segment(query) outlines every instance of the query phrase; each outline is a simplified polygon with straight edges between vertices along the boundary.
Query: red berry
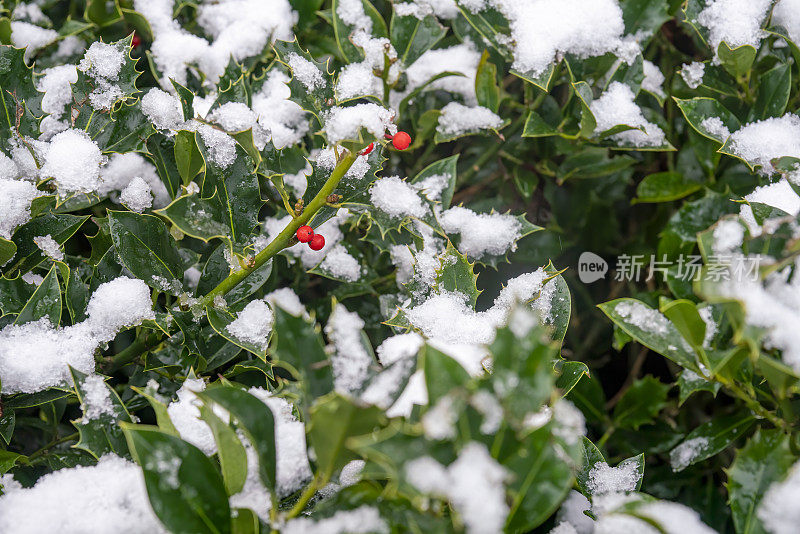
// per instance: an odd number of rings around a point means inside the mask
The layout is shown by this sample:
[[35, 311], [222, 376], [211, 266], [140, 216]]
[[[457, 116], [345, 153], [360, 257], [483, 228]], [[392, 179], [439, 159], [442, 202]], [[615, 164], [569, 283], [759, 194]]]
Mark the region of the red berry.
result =
[[132, 39], [132, 47], [134, 48], [138, 48], [141, 44], [141, 38], [137, 35], [139, 34], [134, 33]]
[[311, 226], [306, 225], [302, 225], [304, 226], [299, 227], [296, 232], [296, 236], [299, 242], [304, 243], [311, 241], [315, 235], [314, 231]]
[[411, 142], [411, 138], [409, 134], [403, 131], [399, 131], [396, 135], [393, 136], [392, 141], [393, 146], [398, 150], [406, 150], [410, 146]]
[[309, 243], [309, 247], [313, 250], [317, 251], [322, 249], [325, 245], [325, 238], [320, 234], [314, 234]]
[[367, 155], [371, 153], [373, 151], [374, 147], [374, 143], [375, 142], [371, 143], [361, 152], [360, 151], [360, 155]]

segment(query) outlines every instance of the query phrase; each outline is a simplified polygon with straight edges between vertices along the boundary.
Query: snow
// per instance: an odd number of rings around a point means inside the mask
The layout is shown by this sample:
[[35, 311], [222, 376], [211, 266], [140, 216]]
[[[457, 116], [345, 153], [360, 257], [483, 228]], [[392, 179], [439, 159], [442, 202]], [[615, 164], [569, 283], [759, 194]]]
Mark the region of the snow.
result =
[[495, 213], [487, 214], [478, 214], [466, 208], [458, 206], [449, 209], [440, 214], [439, 221], [445, 231], [449, 234], [459, 234], [461, 239], [458, 245], [459, 251], [474, 259], [480, 259], [487, 255], [499, 256], [516, 249], [516, 242], [521, 236], [521, 225], [513, 215]]
[[391, 218], [401, 218], [407, 216], [422, 218], [429, 212], [412, 185], [396, 176], [378, 179], [370, 189], [370, 198], [373, 204]]
[[288, 64], [292, 72], [293, 78], [298, 80], [309, 92], [325, 88], [326, 82], [323, 74], [315, 64], [295, 53], [290, 53], [287, 57]]
[[192, 122], [186, 125], [190, 128], [195, 128], [200, 135], [208, 151], [208, 155], [212, 163], [224, 169], [230, 166], [236, 160], [236, 143], [234, 139], [225, 132], [206, 124]]
[[571, 489], [566, 498], [562, 503], [557, 515], [557, 521], [560, 525], [567, 524], [571, 525], [577, 534], [592, 534], [594, 527], [594, 521], [582, 512], [591, 510], [591, 504], [587, 498], [579, 492]]
[[564, 440], [567, 444], [574, 445], [578, 443], [586, 433], [585, 420], [581, 411], [577, 408], [568, 400], [560, 399], [553, 404], [552, 409], [552, 416], [556, 424], [553, 430], [553, 434]]
[[230, 0], [212, 3], [201, 3], [197, 9], [197, 22], [212, 41], [193, 35], [181, 27], [178, 21], [172, 18], [173, 3], [168, 0], [134, 0], [134, 8], [147, 19], [155, 37], [151, 50], [156, 66], [162, 75], [161, 84], [166, 90], [172, 90], [168, 79], [172, 78], [184, 86], [187, 80], [187, 70], [190, 65], [195, 65], [208, 76], [210, 84], [216, 83], [232, 57], [238, 62], [262, 52], [273, 39], [292, 39], [292, 27], [298, 18], [287, 0]]
[[[751, 193], [745, 196], [745, 201], [763, 204], [779, 209], [793, 216], [797, 216], [800, 212], [800, 198], [785, 178], [777, 182], [758, 187]], [[747, 226], [751, 236], [757, 236], [762, 234], [762, 228], [757, 224], [751, 205], [743, 204], [740, 208], [740, 216], [742, 220]]]
[[341, 304], [337, 304], [334, 308], [325, 329], [326, 334], [332, 345], [331, 363], [333, 372], [335, 390], [341, 393], [354, 396], [364, 384], [369, 375], [369, 369], [374, 361], [372, 357], [365, 348], [362, 330], [365, 324], [363, 320], [354, 312], [350, 312]]
[[708, 117], [701, 121], [700, 126], [717, 139], [725, 140], [731, 135], [729, 130], [718, 117]]
[[785, 156], [790, 156], [800, 158], [800, 117], [793, 114], [787, 114], [779, 118], [770, 118], [747, 124], [732, 134], [730, 138], [730, 148], [733, 153], [752, 164], [761, 166], [761, 172], [768, 175], [776, 172], [771, 162], [773, 159]]
[[124, 61], [125, 54], [123, 48], [112, 44], [103, 43], [98, 41], [93, 43], [87, 51], [78, 68], [94, 78], [102, 77], [114, 80], [118, 79], [119, 74]]
[[[745, 307], [747, 324], [767, 331], [764, 341], [766, 348], [782, 349], [782, 361], [800, 373], [800, 333], [796, 327], [800, 318], [800, 278], [796, 277], [790, 278], [791, 270], [800, 268], [800, 260], [795, 260], [794, 265], [790, 265], [783, 269], [769, 274], [764, 282], [755, 281], [749, 276], [735, 276], [729, 281], [723, 281], [718, 288], [721, 296], [740, 300]], [[736, 259], [744, 262], [746, 258], [734, 257], [733, 269], [736, 269]]]
[[335, 278], [351, 282], [355, 282], [359, 280], [361, 276], [361, 266], [356, 258], [351, 255], [343, 245], [337, 243], [325, 256], [319, 266], [321, 271]]
[[550, 532], [550, 534], [579, 534], [573, 525], [567, 522], [561, 522], [554, 527]]
[[17, 48], [26, 48], [24, 56], [24, 60], [29, 63], [39, 50], [52, 43], [60, 36], [55, 30], [43, 28], [27, 22], [17, 21], [10, 22], [11, 32], [11, 44]]
[[304, 517], [289, 520], [281, 530], [282, 534], [305, 534], [311, 532], [322, 534], [388, 534], [389, 528], [380, 516], [379, 511], [375, 508], [365, 505], [352, 510], [342, 510], [327, 518], [316, 520]]
[[42, 98], [41, 108], [44, 112], [50, 114], [52, 118], [57, 119], [62, 117], [68, 104], [71, 104], [73, 98], [71, 84], [78, 82], [77, 68], [73, 65], [60, 65], [49, 68], [43, 71], [41, 77], [36, 81], [37, 89], [45, 93]]
[[515, 2], [508, 0], [467, 0], [460, 3], [475, 14], [486, 7], [495, 7], [509, 20], [511, 32], [511, 47], [514, 57], [513, 68], [523, 72], [530, 72], [534, 75], [541, 75], [553, 61], [568, 53], [583, 58], [598, 56], [616, 50], [622, 43], [624, 24], [620, 7], [616, 0], [540, 0], [529, 2]]
[[41, 171], [42, 176], [53, 176], [60, 190], [66, 193], [79, 192], [88, 193], [97, 189], [100, 183], [100, 166], [104, 159], [97, 144], [82, 130], [74, 129], [69, 129], [54, 136]]
[[395, 108], [402, 99], [413, 91], [423, 86], [435, 76], [444, 72], [453, 72], [463, 76], [446, 76], [425, 86], [424, 92], [439, 90], [450, 92], [460, 96], [467, 105], [477, 105], [477, 100], [475, 94], [475, 80], [477, 68], [481, 56], [472, 43], [468, 41], [464, 43], [446, 48], [428, 50], [416, 61], [406, 69], [407, 87], [402, 93], [392, 93], [392, 103]]
[[656, 501], [643, 504], [637, 508], [637, 512], [641, 515], [657, 522], [666, 534], [714, 534], [717, 532], [705, 525], [701, 520], [699, 514], [687, 506], [681, 504], [664, 501]]
[[154, 125], [156, 129], [167, 130], [174, 130], [179, 129], [184, 122], [183, 113], [181, 103], [178, 98], [158, 88], [152, 88], [141, 98], [141, 107], [142, 111]]
[[286, 84], [289, 80], [288, 76], [279, 70], [274, 69], [269, 72], [260, 91], [252, 96], [252, 110], [258, 114], [258, 123], [271, 138], [277, 148], [281, 148], [298, 143], [308, 131], [308, 124], [307, 115], [299, 105], [289, 99], [290, 89]]
[[84, 56], [77, 68], [92, 78], [95, 87], [89, 95], [90, 104], [96, 109], [106, 110], [111, 109], [115, 102], [123, 96], [122, 90], [114, 83], [118, 80], [120, 72], [126, 56], [127, 48], [121, 45], [108, 44], [100, 42], [94, 42]]
[[504, 415], [502, 406], [495, 396], [485, 390], [479, 390], [473, 394], [470, 400], [470, 404], [484, 417], [479, 429], [484, 434], [491, 435], [497, 432], [503, 420]]
[[697, 17], [697, 22], [709, 30], [709, 42], [715, 51], [724, 40], [731, 48], [747, 45], [758, 47], [761, 39], [765, 34], [761, 27], [772, 4], [771, 0], [711, 0]]
[[54, 260], [59, 261], [63, 261], [64, 257], [64, 253], [60, 250], [60, 246], [49, 234], [44, 236], [36, 236], [32, 239], [36, 245], [45, 255]]
[[772, 14], [772, 24], [783, 27], [787, 30], [789, 38], [796, 43], [800, 41], [800, 1], [796, 0], [779, 0], [774, 6]]
[[708, 438], [704, 437], [696, 437], [683, 442], [670, 451], [670, 466], [675, 473], [683, 470], [687, 467], [701, 454], [706, 451], [709, 446]]
[[441, 398], [423, 414], [421, 421], [424, 434], [426, 439], [434, 441], [449, 440], [455, 438], [457, 434], [455, 426], [459, 415], [456, 409], [455, 399], [448, 395]]
[[400, 16], [413, 16], [420, 19], [429, 14], [433, 14], [442, 19], [455, 19], [460, 13], [454, 0], [411, 0], [411, 2], [394, 4], [395, 12]]
[[655, 64], [645, 59], [643, 63], [644, 77], [641, 86], [643, 89], [662, 98], [666, 96], [662, 86], [665, 80], [664, 76], [660, 69]]
[[275, 419], [276, 427], [277, 479], [277, 491], [280, 497], [288, 496], [303, 487], [306, 482], [313, 477], [308, 458], [306, 440], [306, 432], [304, 424], [293, 415], [293, 408], [291, 404], [282, 398], [271, 396], [264, 389], [252, 388], [248, 392], [258, 397], [270, 408]]
[[694, 62], [687, 64], [683, 64], [680, 72], [681, 76], [689, 88], [696, 89], [702, 83], [705, 72], [705, 64], [702, 62]]
[[706, 326], [706, 330], [704, 336], [703, 347], [707, 349], [711, 347], [711, 343], [717, 332], [718, 326], [713, 317], [712, 308], [709, 306], [698, 309], [698, 312]]
[[593, 135], [598, 135], [618, 125], [626, 125], [635, 128], [612, 135], [610, 139], [622, 144], [638, 147], [651, 147], [663, 145], [666, 141], [664, 133], [658, 126], [649, 122], [645, 119], [639, 106], [634, 102], [635, 96], [628, 86], [620, 82], [612, 82], [604, 93], [597, 99], [591, 102], [590, 109], [596, 120], [597, 124]]
[[[205, 390], [205, 384], [202, 379], [195, 379], [187, 378], [177, 393], [177, 400], [170, 403], [166, 408], [171, 421], [183, 440], [195, 446], [208, 455], [215, 453], [217, 449], [213, 434], [209, 426], [200, 419], [200, 407], [202, 403], [195, 393]], [[218, 417], [227, 422], [230, 415], [224, 410], [215, 405], [214, 412]]]
[[616, 467], [611, 467], [605, 462], [597, 462], [589, 472], [587, 482], [587, 487], [592, 494], [598, 494], [614, 492], [626, 492], [635, 491], [638, 483], [641, 477], [636, 460], [629, 459], [622, 462]]
[[661, 335], [665, 335], [668, 330], [669, 322], [667, 318], [657, 310], [652, 309], [637, 301], [622, 301], [615, 305], [614, 311], [627, 323], [637, 327], [647, 332]]
[[83, 422], [100, 419], [103, 416], [115, 417], [115, 411], [109, 390], [105, 383], [104, 377], [100, 375], [89, 375], [82, 381], [81, 388], [84, 393], [82, 400], [83, 416]]
[[283, 179], [284, 185], [294, 193], [297, 198], [302, 198], [307, 188], [307, 183], [308, 177], [312, 174], [313, 170], [311, 164], [307, 162], [306, 166], [301, 170], [296, 173], [290, 174], [284, 174]]
[[493, 112], [487, 108], [480, 106], [465, 106], [457, 102], [449, 102], [441, 111], [436, 130], [439, 134], [450, 137], [468, 134], [490, 129], [495, 130], [503, 127], [503, 120]]
[[143, 281], [121, 277], [100, 285], [91, 296], [87, 309], [88, 318], [83, 322], [62, 328], [52, 325], [47, 317], [21, 325], [8, 325], [0, 331], [0, 379], [6, 394], [19, 392], [32, 393], [54, 386], [71, 383], [68, 365], [85, 374], [92, 374], [95, 366], [94, 353], [99, 346], [112, 340], [121, 329], [139, 324], [142, 320], [154, 318], [149, 290]]
[[0, 531], [18, 534], [36, 534], [44, 532], [58, 532], [66, 534], [113, 534], [162, 533], [166, 532], [150, 507], [140, 467], [130, 461], [111, 455], [105, 455], [95, 466], [80, 466], [61, 469], [43, 476], [30, 488], [23, 488], [15, 484], [4, 485], [4, 493], [0, 498]]
[[120, 201], [132, 211], [141, 213], [152, 206], [153, 198], [149, 184], [139, 176], [133, 178], [120, 194]]
[[374, 103], [366, 103], [348, 107], [334, 107], [323, 113], [324, 131], [331, 146], [345, 140], [358, 139], [359, 129], [364, 128], [373, 136], [378, 139], [382, 138], [387, 130], [391, 133], [397, 132], [392, 122], [395, 116], [393, 112]]
[[257, 128], [257, 114], [244, 104], [239, 102], [228, 102], [211, 111], [206, 118], [209, 120], [218, 124], [225, 130], [229, 132], [241, 132], [253, 128]]
[[3, 193], [0, 197], [0, 236], [7, 239], [11, 238], [16, 228], [29, 221], [31, 216], [30, 207], [32, 200], [44, 194], [44, 192], [37, 190], [34, 184], [30, 182], [3, 178], [0, 178], [0, 189]]
[[800, 497], [800, 463], [795, 463], [784, 480], [771, 484], [761, 501], [757, 511], [757, 516], [761, 520], [766, 531], [772, 534], [792, 534], [797, 531], [797, 526], [800, 522], [800, 508], [796, 505]]
[[111, 194], [115, 191], [123, 191], [137, 178], [142, 179], [148, 186], [153, 197], [152, 205], [157, 209], [166, 206], [171, 200], [165, 185], [158, 175], [155, 166], [138, 153], [132, 152], [126, 153], [113, 153], [106, 164], [100, 170], [100, 184], [97, 189], [98, 195], [105, 196]]
[[431, 457], [421, 457], [406, 463], [405, 474], [408, 482], [423, 492], [445, 497], [450, 501], [453, 507], [460, 515], [466, 527], [466, 531], [471, 534], [501, 532], [509, 511], [505, 496], [504, 482], [510, 477], [510, 473], [490, 456], [484, 444], [476, 442], [468, 442], [463, 448], [454, 462], [445, 468]]
[[280, 288], [273, 291], [265, 296], [264, 300], [269, 303], [274, 309], [277, 305], [283, 310], [292, 315], [299, 317], [301, 316], [308, 317], [307, 311], [300, 301], [298, 296], [292, 289], [288, 288]]
[[744, 237], [744, 227], [738, 221], [730, 220], [722, 220], [717, 225], [712, 234], [714, 241], [712, 247], [714, 253], [720, 255], [729, 254], [742, 245]]
[[141, 280], [121, 276], [113, 280], [103, 283], [93, 292], [86, 309], [87, 321], [100, 339], [112, 340], [117, 331], [139, 324], [146, 319], [155, 319], [149, 287]]
[[264, 350], [267, 348], [269, 337], [274, 319], [272, 311], [265, 301], [257, 299], [250, 302], [237, 314], [237, 318], [226, 327], [227, 331], [238, 339], [250, 343]]

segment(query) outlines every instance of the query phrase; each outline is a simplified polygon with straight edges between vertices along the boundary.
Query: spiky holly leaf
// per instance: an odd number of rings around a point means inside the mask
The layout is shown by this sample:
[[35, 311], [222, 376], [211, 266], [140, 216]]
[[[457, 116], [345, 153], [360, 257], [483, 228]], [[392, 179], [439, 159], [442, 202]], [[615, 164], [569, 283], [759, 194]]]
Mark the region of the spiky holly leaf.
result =
[[[364, 58], [364, 52], [353, 43], [353, 35], [357, 30], [355, 26], [342, 19], [339, 12], [340, 0], [333, 0], [332, 7], [332, 20], [337, 43], [342, 53], [348, 62], [353, 63], [362, 61]], [[360, 0], [365, 14], [371, 20], [372, 26], [372, 36], [386, 38], [389, 36], [386, 25], [380, 13], [368, 0]]]
[[38, 137], [38, 122], [35, 118], [42, 115], [41, 100], [43, 95], [34, 86], [32, 76], [32, 69], [27, 67], [23, 59], [24, 50], [3, 45], [0, 49], [0, 107], [2, 107], [2, 115], [0, 133], [0, 141], [5, 146], [8, 140], [17, 137]]
[[105, 383], [105, 378], [100, 375], [87, 375], [70, 367], [75, 392], [83, 409], [83, 417], [72, 421], [73, 425], [78, 429], [80, 438], [75, 447], [85, 450], [98, 459], [105, 454], [114, 454], [122, 456], [128, 456], [128, 449], [124, 435], [119, 425], [120, 422], [132, 422], [131, 416], [115, 390]]
[[122, 61], [118, 74], [106, 77], [106, 68], [97, 69], [93, 66], [90, 59], [84, 58], [78, 66], [78, 81], [72, 85], [73, 101], [71, 107], [71, 118], [72, 126], [81, 129], [89, 129], [98, 115], [108, 115], [116, 106], [118, 102], [125, 102], [138, 92], [136, 81], [141, 72], [136, 69], [137, 59], [131, 56], [131, 35], [121, 40], [110, 43], [106, 46], [114, 47], [122, 56]]
[[459, 154], [437, 161], [427, 166], [414, 177], [411, 183], [420, 186], [422, 192], [429, 200], [441, 202], [442, 209], [446, 209], [450, 207], [455, 188], [457, 175], [457, 165]]
[[[303, 109], [313, 114], [322, 125], [321, 112], [334, 104], [334, 85], [332, 75], [328, 70], [328, 61], [320, 62], [316, 61], [307, 50], [301, 48], [296, 39], [292, 41], [276, 41], [273, 46], [280, 62], [287, 66], [292, 77], [288, 84], [291, 93], [290, 99], [296, 103]], [[293, 68], [297, 68], [297, 73]]]
[[147, 150], [147, 140], [155, 131], [154, 127], [142, 111], [140, 102], [129, 104], [123, 102], [109, 113], [96, 113], [86, 130], [89, 135], [98, 145], [102, 151], [106, 153], [117, 152], [121, 153]]
[[252, 104], [251, 100], [252, 94], [249, 78], [243, 66], [237, 62], [231, 57], [217, 85], [219, 92], [217, 97], [210, 109], [213, 110], [229, 102], [236, 102], [243, 103], [248, 106]]
[[[516, 244], [521, 239], [533, 233], [543, 230], [544, 228], [533, 224], [527, 221], [524, 214], [513, 216], [518, 224], [518, 235], [515, 241], [515, 245], [511, 247], [506, 253], [500, 255], [492, 254], [487, 252], [476, 259], [478, 263], [496, 268], [500, 262], [508, 262], [508, 253], [516, 248]], [[461, 236], [454, 233], [448, 234], [448, 238], [452, 240], [457, 249], [461, 242]], [[433, 228], [441, 227], [437, 222], [438, 226]], [[490, 214], [494, 213], [493, 210]]]
[[225, 238], [231, 245], [244, 243], [258, 223], [257, 217], [263, 202], [260, 195], [260, 191], [252, 160], [239, 145], [235, 144], [236, 158], [229, 166], [223, 167], [217, 164], [209, 154], [209, 150], [201, 140], [198, 145], [204, 158], [206, 171], [201, 194], [187, 194], [178, 198], [169, 205], [156, 212], [167, 218], [187, 235], [206, 241], [215, 238]]
[[470, 263], [466, 256], [460, 253], [449, 241], [447, 248], [439, 258], [441, 260], [440, 267], [436, 269], [435, 284], [436, 291], [444, 291], [458, 292], [465, 295], [469, 298], [469, 302], [472, 308], [476, 306], [477, 299], [481, 292], [477, 287], [477, 276], [474, 271], [474, 267], [475, 263]]

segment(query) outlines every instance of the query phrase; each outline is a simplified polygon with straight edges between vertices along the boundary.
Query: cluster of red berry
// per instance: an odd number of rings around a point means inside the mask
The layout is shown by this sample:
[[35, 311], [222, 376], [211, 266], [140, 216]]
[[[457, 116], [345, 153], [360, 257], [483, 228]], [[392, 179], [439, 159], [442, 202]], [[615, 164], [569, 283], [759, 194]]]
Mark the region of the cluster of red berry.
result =
[[[325, 246], [325, 238], [320, 234], [315, 234], [313, 228], [307, 225], [303, 225], [297, 229], [296, 234], [297, 240], [301, 243], [307, 243], [312, 250], [319, 251]], [[409, 134], [400, 130], [398, 133], [393, 136], [387, 134], [386, 138], [391, 140], [394, 147], [398, 150], [405, 150], [411, 145], [411, 138]], [[373, 141], [359, 155], [368, 155], [373, 151], [375, 144]]]
[[325, 245], [325, 238], [320, 234], [315, 234], [313, 228], [307, 225], [303, 225], [297, 229], [296, 236], [299, 242], [308, 244], [311, 249], [317, 251], [322, 249]]
[[[411, 143], [411, 138], [409, 134], [403, 131], [400, 131], [393, 136], [386, 133], [386, 139], [391, 140], [395, 149], [402, 151], [407, 149]], [[361, 155], [367, 155], [371, 153], [375, 146], [374, 142], [368, 145], [364, 150], [359, 153]]]

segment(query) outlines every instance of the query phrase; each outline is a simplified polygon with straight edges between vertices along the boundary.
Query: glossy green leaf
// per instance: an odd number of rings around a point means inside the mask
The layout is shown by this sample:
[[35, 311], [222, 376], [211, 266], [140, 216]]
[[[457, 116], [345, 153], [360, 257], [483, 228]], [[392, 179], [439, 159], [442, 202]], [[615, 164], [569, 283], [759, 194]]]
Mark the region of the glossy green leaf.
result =
[[765, 119], [769, 117], [777, 117], [782, 116], [789, 101], [791, 90], [792, 81], [791, 66], [782, 62], [760, 76], [757, 91], [755, 103], [751, 111], [751, 115], [753, 120]]
[[271, 409], [261, 400], [243, 390], [233, 387], [215, 387], [198, 394], [203, 399], [217, 404], [229, 412], [236, 420], [238, 424], [245, 432], [253, 447], [258, 453], [258, 464], [260, 478], [267, 488], [273, 493], [277, 485], [276, 472], [276, 455], [275, 424]]
[[789, 437], [777, 430], [761, 430], [756, 432], [744, 448], [738, 450], [734, 462], [727, 471], [727, 487], [731, 512], [737, 534], [767, 534], [757, 511], [765, 493], [773, 483], [781, 481], [796, 459], [789, 446]]
[[384, 418], [382, 410], [373, 406], [363, 406], [334, 392], [319, 399], [310, 410], [310, 424], [308, 428], [308, 438], [316, 456], [317, 468], [323, 480], [328, 480], [333, 473], [358, 456], [349, 448], [348, 439], [372, 433], [382, 424]]
[[[603, 303], [598, 306], [611, 320], [636, 341], [682, 366], [691, 370], [697, 371], [697, 363], [696, 356], [672, 323], [657, 310], [653, 310], [643, 303], [634, 299], [625, 298]], [[646, 314], [653, 317], [652, 321], [655, 326], [651, 328], [643, 328], [639, 320], [634, 319], [634, 314]]]
[[406, 67], [411, 65], [428, 50], [443, 38], [447, 31], [445, 27], [441, 25], [433, 15], [426, 15], [421, 19], [412, 15], [400, 16], [394, 11], [390, 25], [390, 40], [398, 54], [398, 58]]
[[485, 50], [478, 65], [476, 74], [475, 87], [476, 97], [479, 105], [489, 109], [494, 112], [498, 111], [500, 100], [500, 89], [497, 84], [497, 67], [491, 62], [489, 53]]
[[658, 413], [666, 404], [667, 393], [671, 387], [651, 376], [647, 376], [642, 379], [636, 380], [621, 398], [614, 408], [613, 416], [616, 424], [620, 426], [635, 429], [644, 424], [651, 423]]
[[[703, 97], [698, 97], [685, 100], [674, 98], [679, 108], [692, 128], [705, 137], [724, 144], [730, 133], [739, 129], [741, 124], [734, 114], [715, 99]], [[724, 128], [712, 127], [715, 123], [714, 119], [721, 121]]]
[[644, 177], [637, 187], [637, 197], [632, 201], [635, 203], [650, 203], [667, 202], [683, 198], [701, 189], [703, 184], [687, 179], [683, 173], [671, 171], [667, 171], [648, 175]]
[[142, 466], [150, 504], [159, 520], [172, 532], [179, 534], [228, 534], [231, 530], [229, 504], [223, 481], [213, 462], [194, 446], [173, 436], [151, 427], [127, 424], [122, 427], [135, 460]]
[[52, 325], [57, 326], [60, 324], [62, 309], [61, 289], [58, 280], [58, 270], [56, 265], [54, 264], [23, 307], [14, 321], [15, 324], [22, 324], [38, 320], [45, 317], [49, 320]]
[[676, 471], [707, 459], [721, 452], [730, 446], [748, 430], [756, 420], [748, 410], [739, 413], [728, 416], [716, 418], [699, 426], [686, 435], [682, 443], [672, 450], [670, 454], [671, 464]]
[[[100, 375], [90, 377], [71, 367], [70, 369], [75, 391], [83, 409], [83, 417], [73, 421], [74, 426], [78, 429], [80, 438], [75, 447], [85, 450], [97, 458], [110, 453], [122, 456], [128, 456], [128, 446], [119, 423], [132, 421], [130, 414], [114, 389], [104, 382], [105, 378]], [[92, 405], [98, 398], [103, 400], [101, 405]], [[98, 392], [97, 388], [104, 388], [104, 392]], [[102, 381], [101, 385], [96, 382], [97, 378]]]
[[170, 235], [165, 224], [157, 217], [150, 215], [108, 210], [109, 227], [114, 246], [122, 262], [135, 276], [156, 289], [172, 293], [179, 293], [182, 287], [183, 265], [173, 239]]
[[722, 65], [728, 73], [735, 77], [743, 76], [749, 72], [754, 60], [756, 56], [756, 48], [751, 45], [744, 45], [732, 48], [724, 41], [719, 44], [717, 51], [717, 55]]

